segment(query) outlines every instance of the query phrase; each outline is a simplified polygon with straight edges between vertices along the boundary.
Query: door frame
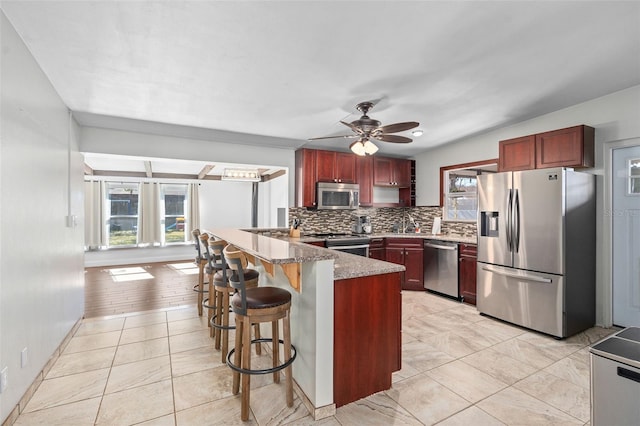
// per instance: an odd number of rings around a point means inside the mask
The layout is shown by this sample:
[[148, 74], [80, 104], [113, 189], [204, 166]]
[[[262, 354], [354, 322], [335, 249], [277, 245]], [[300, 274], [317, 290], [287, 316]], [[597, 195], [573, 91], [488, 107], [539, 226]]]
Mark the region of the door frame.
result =
[[602, 235], [604, 256], [602, 258], [602, 264], [597, 266], [602, 266], [600, 295], [596, 295], [596, 300], [602, 301], [602, 314], [603, 326], [608, 328], [613, 326], [613, 218], [613, 180], [612, 175], [613, 171], [613, 150], [630, 147], [640, 146], [640, 137], [625, 139], [609, 142], [603, 144], [604, 154], [604, 187]]

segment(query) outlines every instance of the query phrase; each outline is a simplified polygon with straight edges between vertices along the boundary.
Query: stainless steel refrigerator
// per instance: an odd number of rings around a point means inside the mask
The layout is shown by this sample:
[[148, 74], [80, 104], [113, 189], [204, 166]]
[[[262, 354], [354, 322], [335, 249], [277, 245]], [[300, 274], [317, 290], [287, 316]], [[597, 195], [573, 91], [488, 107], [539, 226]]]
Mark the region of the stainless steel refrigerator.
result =
[[595, 321], [595, 175], [561, 168], [555, 168], [479, 175], [478, 181], [479, 216], [478, 229], [477, 308], [481, 313], [561, 338], [569, 336], [593, 326]]

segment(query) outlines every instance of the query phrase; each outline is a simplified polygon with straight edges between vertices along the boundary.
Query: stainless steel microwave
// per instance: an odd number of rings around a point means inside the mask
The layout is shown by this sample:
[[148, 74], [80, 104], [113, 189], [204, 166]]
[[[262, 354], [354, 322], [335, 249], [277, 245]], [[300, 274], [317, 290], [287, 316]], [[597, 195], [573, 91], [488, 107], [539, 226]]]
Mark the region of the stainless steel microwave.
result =
[[332, 183], [318, 182], [316, 194], [317, 196], [317, 209], [357, 209], [359, 206], [359, 184]]

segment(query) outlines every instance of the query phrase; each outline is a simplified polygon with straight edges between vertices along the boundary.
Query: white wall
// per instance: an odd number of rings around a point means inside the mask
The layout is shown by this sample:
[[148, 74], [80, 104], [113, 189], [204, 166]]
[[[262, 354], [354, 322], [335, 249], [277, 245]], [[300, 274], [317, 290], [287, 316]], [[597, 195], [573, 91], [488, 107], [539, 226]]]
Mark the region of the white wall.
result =
[[206, 181], [202, 183], [199, 188], [200, 198], [200, 228], [205, 230], [216, 228], [244, 228], [251, 227], [251, 214], [252, 182], [244, 182]]
[[498, 157], [498, 141], [581, 124], [588, 125], [595, 128], [595, 167], [586, 171], [597, 175], [597, 223], [596, 232], [597, 238], [596, 323], [609, 326], [611, 313], [610, 298], [611, 274], [609, 236], [610, 219], [604, 214], [608, 209], [609, 189], [604, 183], [604, 174], [608, 169], [608, 165], [604, 163], [605, 154], [615, 145], [622, 141], [640, 137], [640, 85], [520, 123], [461, 141], [452, 145], [431, 150], [416, 156], [416, 169], [417, 205], [439, 205], [439, 167], [494, 158]]
[[[0, 420], [4, 421], [65, 337], [84, 313], [83, 226], [83, 166], [77, 143], [78, 127], [74, 125], [69, 138], [68, 110], [3, 13], [0, 13], [2, 59], [1, 64], [0, 217], [0, 369], [8, 367], [8, 387], [0, 396]], [[68, 209], [78, 217], [78, 227], [66, 227]], [[28, 364], [22, 368], [20, 362], [22, 348], [28, 348]]]
[[293, 174], [288, 172], [287, 175], [281, 176], [273, 180], [262, 183], [259, 187], [258, 198], [258, 221], [257, 226], [261, 228], [272, 228], [277, 227], [277, 213], [279, 208], [285, 209], [285, 220], [288, 220], [288, 210], [289, 204], [295, 201], [288, 196], [289, 179], [287, 178]]

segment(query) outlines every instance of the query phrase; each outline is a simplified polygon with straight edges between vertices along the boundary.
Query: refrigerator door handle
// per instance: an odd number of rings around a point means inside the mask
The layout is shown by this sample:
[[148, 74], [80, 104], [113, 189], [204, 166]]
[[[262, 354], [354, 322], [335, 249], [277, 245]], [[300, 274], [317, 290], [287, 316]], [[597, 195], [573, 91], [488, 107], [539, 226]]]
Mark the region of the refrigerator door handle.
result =
[[551, 283], [552, 281], [551, 279], [539, 276], [533, 275], [516, 273], [499, 270], [492, 268], [489, 266], [484, 266], [482, 269], [488, 272], [494, 273], [500, 275], [524, 280], [529, 281], [544, 283]]
[[515, 240], [513, 245], [514, 247], [514, 252], [517, 253], [519, 252], [520, 232], [521, 227], [520, 226], [520, 219], [519, 194], [519, 190], [515, 189], [515, 198], [514, 202], [515, 210], [514, 222], [515, 234]]
[[509, 189], [507, 204], [507, 211], [506, 235], [508, 249], [511, 253], [512, 249], [512, 208], [513, 190]]

